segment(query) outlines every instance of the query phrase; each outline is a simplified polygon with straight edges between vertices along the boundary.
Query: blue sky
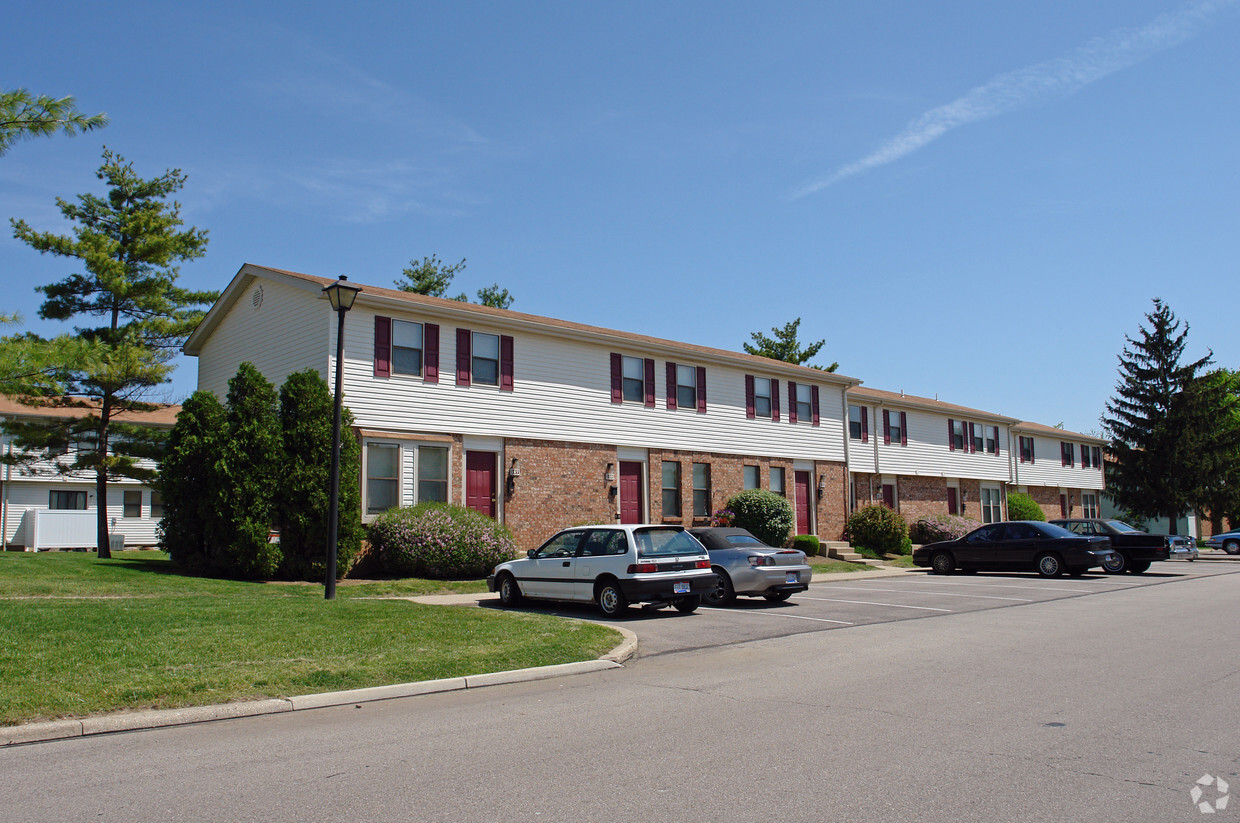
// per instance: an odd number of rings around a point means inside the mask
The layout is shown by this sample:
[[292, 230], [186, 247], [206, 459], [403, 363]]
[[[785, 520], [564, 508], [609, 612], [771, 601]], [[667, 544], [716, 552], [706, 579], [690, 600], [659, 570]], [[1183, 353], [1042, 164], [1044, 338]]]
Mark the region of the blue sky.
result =
[[[107, 111], [111, 126], [83, 136], [23, 142], [0, 159], [0, 216], [22, 218], [40, 230], [66, 231], [54, 199], [102, 189], [94, 174], [104, 145], [130, 159], [145, 177], [176, 166], [190, 176], [179, 198], [186, 223], [210, 230], [208, 254], [180, 270], [186, 287], [222, 289], [245, 261], [389, 287], [412, 258], [468, 259], [453, 291], [497, 283], [513, 292], [515, 310], [728, 349], [799, 316], [803, 341], [827, 339], [820, 359], [875, 388], [916, 394], [1091, 433], [1116, 382], [1116, 356], [1157, 295], [1191, 325], [1188, 353], [1240, 368], [1236, 313], [1240, 229], [1240, 2], [1124, 2], [612, 3], [37, 3], [7, 3], [0, 87], [76, 97], [83, 112]], [[20, 311], [33, 331], [58, 330], [36, 318], [41, 296], [33, 288], [76, 271], [72, 261], [37, 255], [6, 228], [0, 235], [1, 311]], [[180, 400], [195, 388], [196, 363], [184, 358], [164, 399]]]

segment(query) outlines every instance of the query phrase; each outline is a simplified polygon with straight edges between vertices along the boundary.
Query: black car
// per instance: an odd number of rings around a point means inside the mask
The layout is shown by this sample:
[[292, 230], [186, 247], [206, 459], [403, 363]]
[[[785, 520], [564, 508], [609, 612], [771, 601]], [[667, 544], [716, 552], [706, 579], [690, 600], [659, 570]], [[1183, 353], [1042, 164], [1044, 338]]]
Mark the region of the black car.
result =
[[961, 538], [922, 546], [913, 552], [914, 565], [931, 568], [936, 574], [949, 574], [958, 569], [968, 572], [984, 570], [1005, 571], [1036, 571], [1044, 577], [1058, 577], [1066, 571], [1073, 576], [1079, 576], [1091, 568], [1118, 561], [1107, 537], [1078, 535], [1058, 526], [1038, 521], [1009, 521], [984, 525]]
[[1110, 573], [1120, 573], [1127, 571], [1139, 574], [1147, 570], [1153, 561], [1167, 561], [1171, 555], [1172, 540], [1169, 536], [1147, 534], [1124, 522], [1112, 519], [1070, 518], [1050, 520], [1052, 524], [1060, 526], [1074, 533], [1082, 535], [1100, 535], [1108, 537], [1117, 556], [1116, 562], [1104, 564], [1103, 569]]

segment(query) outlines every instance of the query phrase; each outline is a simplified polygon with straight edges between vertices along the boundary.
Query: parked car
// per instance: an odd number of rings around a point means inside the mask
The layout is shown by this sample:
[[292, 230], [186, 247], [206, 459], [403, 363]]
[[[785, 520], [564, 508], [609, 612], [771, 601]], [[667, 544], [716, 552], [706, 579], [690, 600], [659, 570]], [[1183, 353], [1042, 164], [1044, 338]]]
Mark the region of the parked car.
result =
[[705, 545], [709, 553], [712, 568], [718, 580], [716, 589], [705, 596], [706, 602], [715, 606], [729, 604], [738, 595], [763, 597], [771, 601], [785, 601], [793, 594], [807, 590], [812, 576], [812, 569], [806, 562], [806, 555], [800, 550], [775, 548], [767, 545], [745, 529], [725, 527], [691, 528], [690, 533]]
[[[1148, 570], [1152, 561], [1162, 561], [1177, 557], [1181, 559], [1196, 559], [1196, 550], [1193, 546], [1191, 554], [1178, 537], [1158, 534], [1148, 534], [1120, 520], [1095, 518], [1067, 518], [1048, 521], [1074, 533], [1084, 535], [1100, 535], [1108, 537], [1116, 554], [1116, 562], [1103, 565], [1105, 571], [1116, 574], [1128, 571], [1139, 574]], [[1173, 548], [1178, 549], [1173, 555]]]
[[1240, 529], [1233, 529], [1226, 532], [1214, 535], [1204, 541], [1206, 546], [1214, 548], [1222, 548], [1227, 554], [1234, 555], [1240, 554]]
[[595, 603], [606, 616], [617, 616], [631, 603], [642, 603], [654, 608], [671, 605], [685, 614], [698, 608], [703, 596], [716, 591], [716, 580], [706, 548], [680, 526], [650, 525], [597, 525], [563, 529], [538, 548], [530, 550], [525, 557], [501, 563], [487, 579], [488, 590], [499, 593], [501, 603], [508, 608], [518, 605], [524, 598]]
[[949, 574], [958, 568], [969, 573], [984, 570], [1033, 570], [1045, 577], [1058, 577], [1066, 571], [1076, 577], [1092, 568], [1119, 561], [1108, 537], [1077, 535], [1057, 525], [1035, 521], [1008, 521], [984, 525], [955, 540], [939, 542], [920, 547], [913, 554], [914, 565], [928, 567], [938, 574]]

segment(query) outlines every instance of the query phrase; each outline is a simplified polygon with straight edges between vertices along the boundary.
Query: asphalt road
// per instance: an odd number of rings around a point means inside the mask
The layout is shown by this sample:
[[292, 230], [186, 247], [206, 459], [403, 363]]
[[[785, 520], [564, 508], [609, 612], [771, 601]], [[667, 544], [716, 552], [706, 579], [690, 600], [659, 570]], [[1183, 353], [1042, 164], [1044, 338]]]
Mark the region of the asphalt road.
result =
[[[950, 609], [917, 619], [881, 618], [833, 628], [803, 629], [806, 620], [704, 611], [699, 625], [784, 625], [784, 634], [677, 651], [649, 652], [623, 668], [592, 675], [347, 707], [0, 749], [0, 812], [7, 821], [93, 820], [350, 821], [594, 820], [987, 821], [1166, 821], [1203, 819], [1190, 794], [1200, 778], [1221, 776], [1240, 790], [1240, 720], [1232, 707], [1240, 673], [1234, 632], [1240, 575], [1195, 572], [1091, 590], [1033, 597], [997, 586], [1065, 583], [1021, 576], [949, 577], [948, 584], [982, 583], [1027, 602], [951, 609], [943, 595], [979, 592], [927, 587], [928, 577], [887, 578], [860, 592], [840, 590], [863, 581], [817, 586], [806, 595], [831, 597], [778, 610], [855, 616], [880, 607], [837, 602], [854, 599]], [[1201, 788], [1200, 802], [1218, 802], [1218, 783]], [[894, 580], [907, 581], [912, 592], [877, 592]], [[1240, 816], [1240, 801], [1209, 819]], [[655, 626], [689, 624], [668, 612]], [[633, 617], [627, 623], [642, 637], [646, 621]]]

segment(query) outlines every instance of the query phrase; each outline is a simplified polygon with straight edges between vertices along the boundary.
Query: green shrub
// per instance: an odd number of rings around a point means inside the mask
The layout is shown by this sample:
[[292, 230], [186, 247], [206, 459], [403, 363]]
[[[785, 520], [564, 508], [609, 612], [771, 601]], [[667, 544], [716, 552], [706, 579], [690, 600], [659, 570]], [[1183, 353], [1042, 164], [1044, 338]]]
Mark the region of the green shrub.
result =
[[221, 446], [225, 436], [225, 409], [211, 392], [197, 391], [184, 403], [171, 432], [155, 488], [163, 495], [164, 515], [158, 527], [160, 544], [178, 566], [197, 573], [212, 571], [221, 548], [219, 514], [223, 507], [221, 495], [226, 485], [220, 460]]
[[280, 472], [277, 461], [280, 449], [280, 432], [275, 388], [250, 362], [243, 362], [229, 383], [226, 420], [227, 435], [221, 451], [227, 483], [223, 496], [226, 508], [220, 513], [226, 540], [224, 547], [225, 574], [248, 579], [270, 579], [275, 573], [281, 561], [280, 545], [268, 541], [271, 526], [275, 523], [274, 494]]
[[908, 526], [899, 514], [883, 505], [870, 505], [856, 511], [848, 518], [847, 529], [850, 545], [854, 547], [865, 547], [881, 553], [901, 553], [908, 538]]
[[933, 515], [920, 518], [911, 525], [909, 531], [911, 542], [923, 545], [942, 541], [958, 539], [981, 525], [979, 521], [956, 515]]
[[783, 547], [794, 526], [794, 516], [791, 504], [784, 497], [763, 489], [748, 489], [733, 496], [727, 501], [726, 508], [734, 514], [731, 521], [732, 526], [748, 530], [760, 540], [768, 545], [775, 547]]
[[794, 536], [791, 543], [791, 548], [802, 551], [808, 556], [817, 556], [821, 551], [821, 541], [816, 535], [804, 534]]
[[1012, 520], [1046, 521], [1046, 517], [1040, 506], [1027, 494], [1016, 492], [1011, 492], [1007, 495], [1008, 517]]
[[385, 574], [402, 577], [422, 577], [432, 579], [468, 579], [484, 577], [499, 563], [513, 558], [516, 548], [509, 529], [490, 518], [469, 508], [440, 503], [424, 503], [413, 507], [392, 509], [379, 516], [368, 528], [369, 539], [379, 556]]

